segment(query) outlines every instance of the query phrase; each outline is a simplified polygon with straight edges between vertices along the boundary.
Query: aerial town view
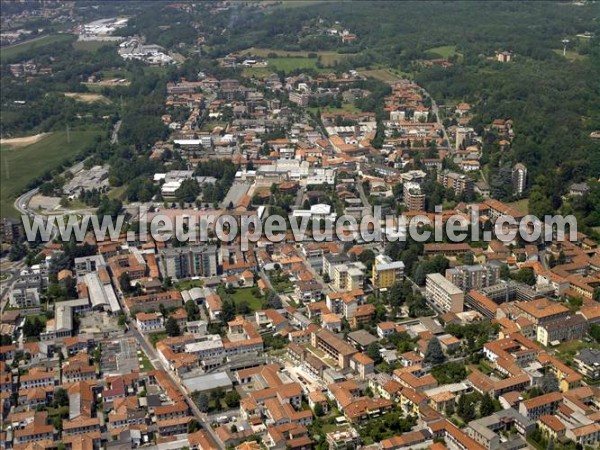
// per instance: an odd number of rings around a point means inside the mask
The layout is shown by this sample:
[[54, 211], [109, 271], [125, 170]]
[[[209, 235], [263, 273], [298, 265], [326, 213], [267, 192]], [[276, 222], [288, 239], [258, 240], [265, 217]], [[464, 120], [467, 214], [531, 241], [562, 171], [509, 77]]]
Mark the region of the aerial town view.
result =
[[0, 449], [25, 450], [359, 450], [600, 450], [600, 4], [596, 1], [372, 1], [264, 0], [230, 1], [0, 0]]

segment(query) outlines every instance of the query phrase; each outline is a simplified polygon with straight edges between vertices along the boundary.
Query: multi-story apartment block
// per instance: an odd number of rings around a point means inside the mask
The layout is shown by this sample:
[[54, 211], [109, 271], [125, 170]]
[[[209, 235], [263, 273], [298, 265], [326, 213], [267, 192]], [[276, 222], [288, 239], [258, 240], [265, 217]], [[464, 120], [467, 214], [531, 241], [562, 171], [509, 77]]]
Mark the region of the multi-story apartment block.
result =
[[527, 170], [526, 166], [521, 163], [517, 163], [513, 168], [512, 173], [512, 179], [513, 195], [520, 195], [524, 192], [526, 188], [527, 176]]
[[28, 270], [22, 271], [10, 292], [10, 305], [19, 308], [26, 308], [40, 305], [40, 293], [47, 285], [48, 281], [47, 277], [40, 270]]
[[474, 135], [474, 129], [469, 127], [458, 127], [456, 130], [456, 135], [455, 146], [456, 150], [459, 150], [465, 148], [471, 144], [471, 141]]
[[426, 276], [426, 299], [435, 305], [440, 311], [447, 312], [453, 312], [457, 313], [463, 311], [464, 298], [465, 294], [461, 289], [448, 280], [442, 275], [438, 273], [433, 273]]
[[372, 281], [374, 289], [386, 289], [390, 287], [395, 283], [403, 279], [404, 275], [404, 263], [401, 261], [393, 261], [388, 255], [378, 255], [374, 261], [372, 269]]
[[472, 194], [474, 187], [474, 183], [473, 179], [465, 175], [452, 172], [446, 170], [439, 173], [437, 178], [437, 182], [443, 185], [447, 189], [453, 189], [457, 195], [465, 193], [466, 194]]
[[208, 277], [212, 277], [217, 275], [218, 266], [216, 246], [209, 245], [205, 246], [191, 246], [165, 249], [160, 252], [163, 274], [174, 279], [181, 279], [190, 278], [195, 276]]
[[366, 270], [366, 266], [360, 262], [353, 262], [355, 263], [340, 264], [333, 267], [333, 276], [331, 280], [332, 283], [335, 288], [341, 291], [350, 291], [360, 289], [362, 288], [365, 280], [364, 270]]
[[553, 345], [563, 342], [582, 338], [586, 334], [588, 327], [588, 322], [584, 317], [578, 314], [575, 314], [569, 317], [547, 322], [537, 327], [537, 341], [546, 346]]
[[297, 92], [290, 92], [288, 97], [290, 102], [294, 103], [302, 107], [304, 107], [308, 106], [310, 95], [305, 93]]
[[323, 256], [323, 269], [322, 271], [323, 275], [327, 275], [331, 279], [333, 279], [334, 273], [334, 269], [333, 269], [336, 265], [343, 264], [350, 262], [350, 258], [345, 254], [338, 254], [338, 255], [330, 253], [325, 253]]
[[543, 395], [521, 402], [519, 406], [519, 412], [524, 416], [532, 420], [537, 420], [540, 416], [548, 414], [554, 414], [563, 399], [563, 395], [559, 392], [554, 392]]
[[590, 379], [595, 381], [600, 379], [600, 350], [584, 348], [574, 357], [574, 361], [577, 366], [577, 370], [586, 377]]
[[459, 266], [446, 270], [446, 278], [464, 291], [476, 290], [496, 284], [500, 277], [500, 264], [485, 264], [487, 265]]
[[561, 304], [545, 298], [528, 301], [520, 301], [514, 303], [518, 311], [518, 316], [523, 316], [538, 326], [561, 319], [565, 319], [569, 316], [570, 312], [568, 308]]
[[403, 186], [403, 200], [407, 207], [409, 211], [425, 211], [425, 201], [426, 197], [424, 193], [423, 193], [419, 184], [415, 182], [406, 182]]
[[357, 350], [351, 345], [338, 337], [333, 333], [327, 330], [321, 329], [312, 333], [311, 338], [311, 342], [312, 346], [326, 352], [332, 359], [336, 361], [338, 366], [342, 369], [346, 369], [350, 367], [350, 361], [353, 355], [357, 354]]

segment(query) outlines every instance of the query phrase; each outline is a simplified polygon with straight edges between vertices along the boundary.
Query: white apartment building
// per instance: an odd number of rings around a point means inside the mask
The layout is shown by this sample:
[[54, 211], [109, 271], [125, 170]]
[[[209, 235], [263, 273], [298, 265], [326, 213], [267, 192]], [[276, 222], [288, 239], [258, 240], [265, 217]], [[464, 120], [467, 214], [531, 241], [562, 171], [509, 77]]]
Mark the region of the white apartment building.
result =
[[458, 287], [448, 280], [441, 274], [436, 273], [428, 274], [426, 278], [426, 299], [435, 305], [440, 311], [447, 312], [454, 312], [456, 313], [463, 312], [464, 298], [464, 292]]

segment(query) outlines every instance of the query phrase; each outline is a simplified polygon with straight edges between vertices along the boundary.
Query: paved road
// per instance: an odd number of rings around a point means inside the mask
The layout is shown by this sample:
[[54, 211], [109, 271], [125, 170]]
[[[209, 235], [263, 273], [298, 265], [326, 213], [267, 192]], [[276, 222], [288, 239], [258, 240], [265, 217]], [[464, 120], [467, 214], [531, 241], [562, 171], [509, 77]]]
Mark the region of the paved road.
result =
[[431, 107], [432, 113], [436, 115], [436, 119], [437, 123], [441, 126], [443, 132], [443, 136], [445, 140], [447, 143], [447, 148], [451, 150], [450, 141], [445, 128], [442, 123], [439, 112], [439, 108], [434, 98], [423, 88], [422, 88], [425, 94], [431, 99], [432, 105]]
[[364, 207], [368, 208], [369, 211], [372, 212], [372, 208], [367, 196], [365, 192], [363, 187], [362, 182], [358, 181], [356, 185], [357, 189], [358, 192]]

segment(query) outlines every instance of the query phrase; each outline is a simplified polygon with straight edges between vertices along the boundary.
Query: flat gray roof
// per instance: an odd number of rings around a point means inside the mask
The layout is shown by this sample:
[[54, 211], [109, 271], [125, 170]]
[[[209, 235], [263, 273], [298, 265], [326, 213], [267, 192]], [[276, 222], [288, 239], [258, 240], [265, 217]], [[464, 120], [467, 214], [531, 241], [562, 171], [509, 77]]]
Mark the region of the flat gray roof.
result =
[[215, 372], [217, 373], [206, 374], [188, 378], [183, 378], [183, 383], [188, 391], [188, 392], [199, 391], [207, 391], [219, 388], [231, 388], [233, 384], [232, 381], [226, 372]]

